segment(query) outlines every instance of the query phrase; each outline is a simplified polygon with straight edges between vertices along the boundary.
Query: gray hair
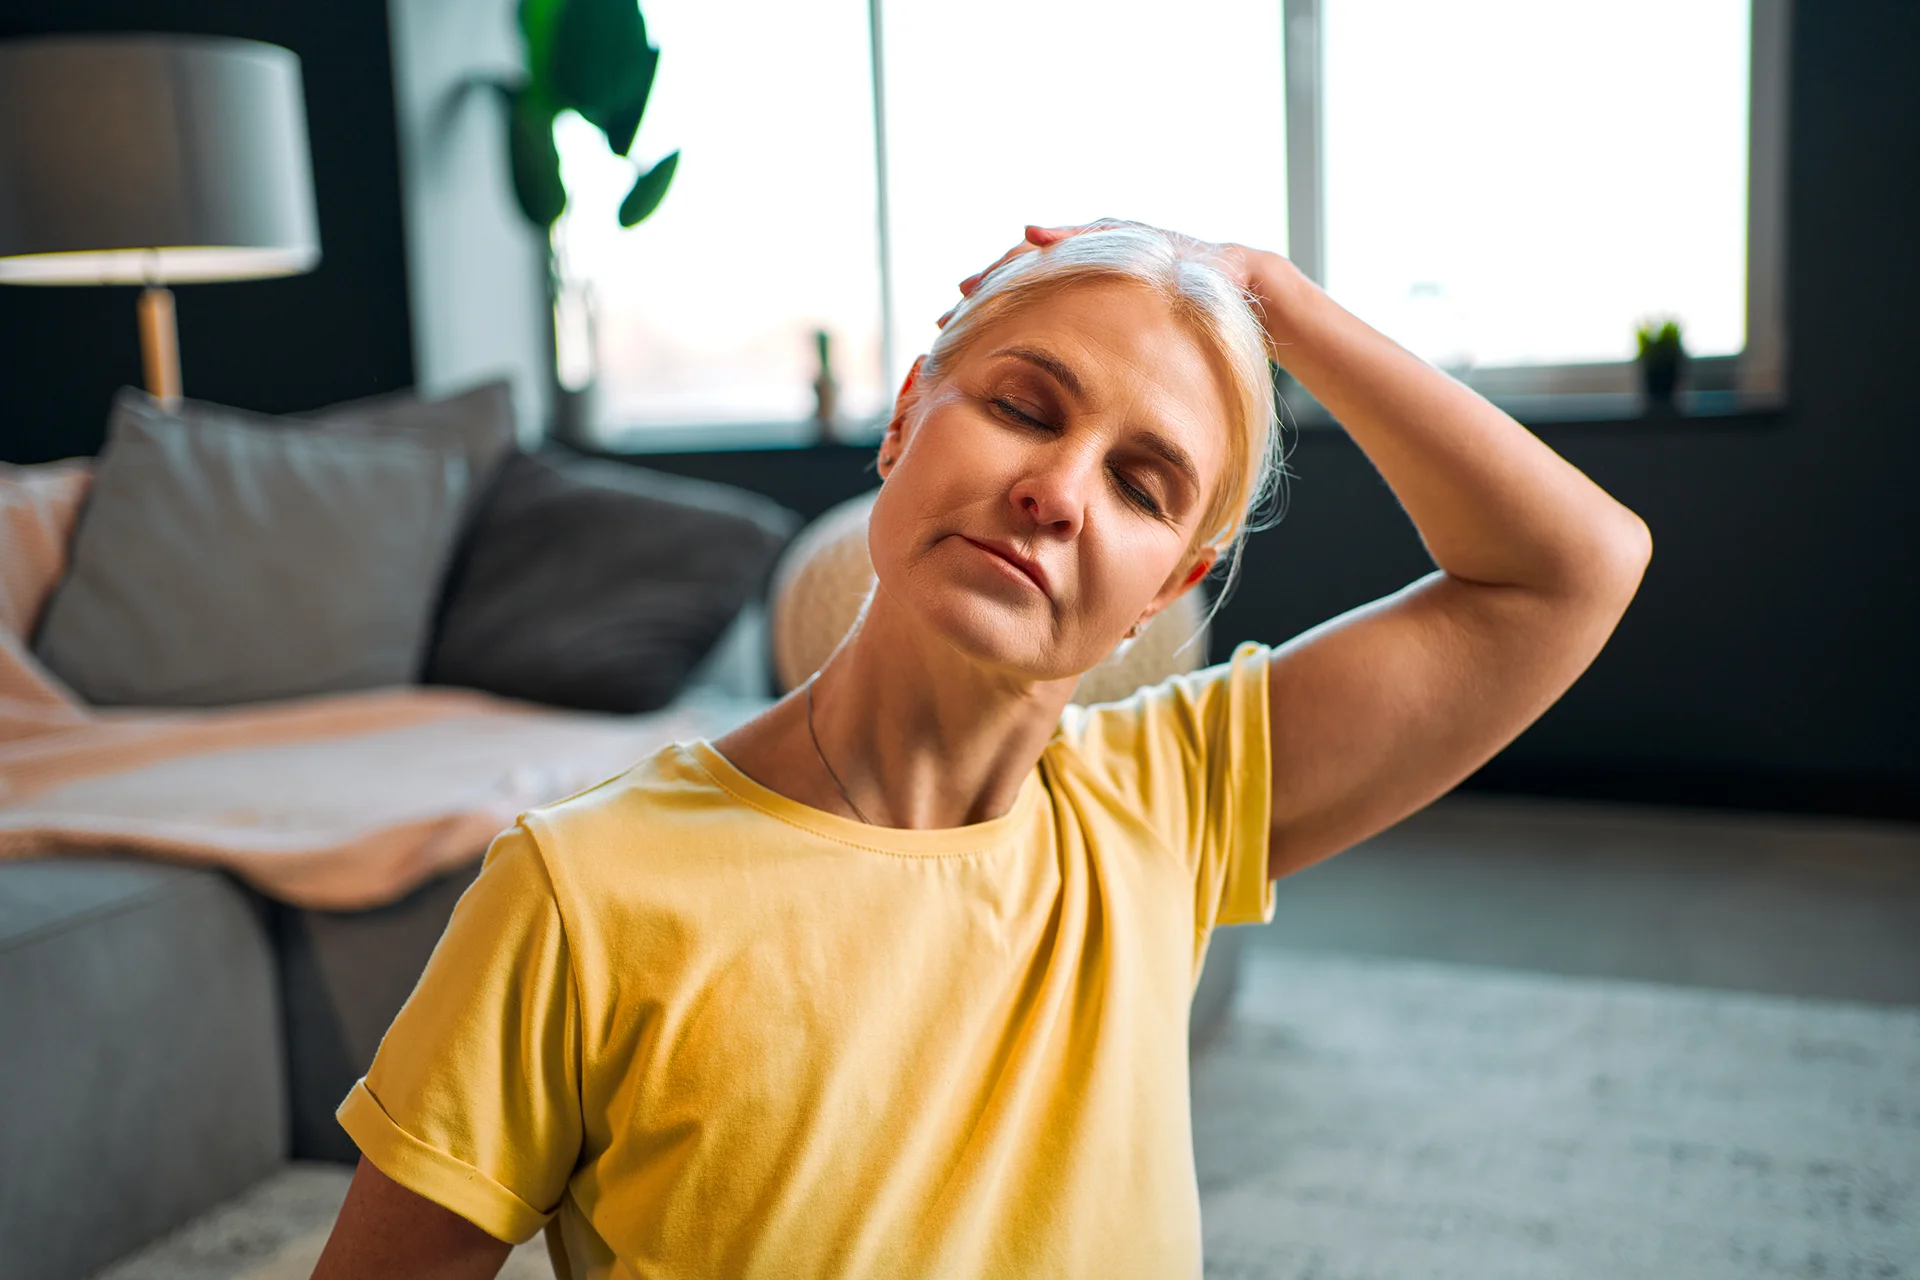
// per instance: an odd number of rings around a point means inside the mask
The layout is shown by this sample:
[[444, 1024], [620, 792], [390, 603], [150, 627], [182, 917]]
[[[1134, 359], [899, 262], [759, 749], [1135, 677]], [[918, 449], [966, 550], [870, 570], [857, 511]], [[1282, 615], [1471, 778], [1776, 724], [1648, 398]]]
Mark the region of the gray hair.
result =
[[1261, 513], [1274, 499], [1284, 470], [1267, 338], [1255, 298], [1239, 287], [1201, 240], [1136, 222], [1102, 218], [1088, 229], [1038, 251], [1020, 254], [991, 273], [955, 310], [924, 359], [911, 400], [968, 352], [984, 331], [1019, 310], [1081, 282], [1123, 280], [1150, 288], [1221, 357], [1229, 381], [1226, 466], [1202, 515], [1190, 553], [1209, 546], [1217, 550], [1216, 573], [1225, 565], [1222, 589], [1206, 615], [1209, 622], [1238, 578], [1240, 555], [1246, 536], [1277, 523], [1278, 515]]

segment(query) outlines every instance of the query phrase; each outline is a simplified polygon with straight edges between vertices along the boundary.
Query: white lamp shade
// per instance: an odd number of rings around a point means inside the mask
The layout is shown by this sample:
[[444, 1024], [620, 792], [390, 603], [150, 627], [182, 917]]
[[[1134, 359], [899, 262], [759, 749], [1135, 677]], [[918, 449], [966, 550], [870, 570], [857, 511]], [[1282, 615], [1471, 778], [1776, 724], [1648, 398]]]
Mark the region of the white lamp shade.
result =
[[290, 51], [271, 44], [224, 37], [141, 34], [37, 37], [0, 42], [0, 282], [28, 284], [180, 283], [289, 275], [312, 269], [320, 255], [299, 61]]

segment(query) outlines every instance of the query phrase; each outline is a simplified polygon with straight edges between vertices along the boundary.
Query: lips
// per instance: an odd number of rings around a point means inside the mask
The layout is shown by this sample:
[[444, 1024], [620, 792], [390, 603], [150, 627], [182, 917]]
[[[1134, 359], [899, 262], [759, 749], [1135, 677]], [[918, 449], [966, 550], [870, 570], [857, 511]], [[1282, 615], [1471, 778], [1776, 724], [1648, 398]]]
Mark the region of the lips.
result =
[[965, 538], [971, 544], [1006, 562], [1021, 573], [1045, 595], [1052, 596], [1045, 572], [1038, 562], [1022, 555], [1009, 544]]

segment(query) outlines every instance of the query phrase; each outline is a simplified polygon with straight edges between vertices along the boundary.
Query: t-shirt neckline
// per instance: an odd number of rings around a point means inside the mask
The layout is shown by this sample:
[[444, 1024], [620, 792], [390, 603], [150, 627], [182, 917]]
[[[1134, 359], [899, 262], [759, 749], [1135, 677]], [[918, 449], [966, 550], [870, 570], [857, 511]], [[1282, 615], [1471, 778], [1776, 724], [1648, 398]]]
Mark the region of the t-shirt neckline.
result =
[[834, 841], [892, 853], [923, 856], [950, 855], [977, 851], [997, 845], [1027, 822], [1040, 800], [1043, 785], [1039, 763], [1030, 770], [1011, 809], [1000, 817], [957, 827], [929, 829], [910, 829], [871, 825], [860, 820], [813, 808], [764, 786], [737, 768], [705, 738], [683, 744], [685, 750], [720, 786], [748, 804], [780, 820]]

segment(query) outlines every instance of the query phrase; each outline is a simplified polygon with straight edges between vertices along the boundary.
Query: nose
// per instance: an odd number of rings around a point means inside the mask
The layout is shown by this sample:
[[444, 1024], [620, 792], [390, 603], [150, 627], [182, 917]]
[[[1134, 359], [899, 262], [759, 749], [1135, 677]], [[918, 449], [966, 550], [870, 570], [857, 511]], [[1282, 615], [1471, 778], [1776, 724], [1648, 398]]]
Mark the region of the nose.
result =
[[1091, 492], [1089, 486], [1094, 480], [1092, 462], [1080, 451], [1055, 449], [1033, 459], [1010, 489], [1009, 496], [1023, 517], [1039, 532], [1068, 537], [1077, 535], [1083, 524]]

